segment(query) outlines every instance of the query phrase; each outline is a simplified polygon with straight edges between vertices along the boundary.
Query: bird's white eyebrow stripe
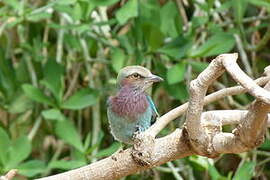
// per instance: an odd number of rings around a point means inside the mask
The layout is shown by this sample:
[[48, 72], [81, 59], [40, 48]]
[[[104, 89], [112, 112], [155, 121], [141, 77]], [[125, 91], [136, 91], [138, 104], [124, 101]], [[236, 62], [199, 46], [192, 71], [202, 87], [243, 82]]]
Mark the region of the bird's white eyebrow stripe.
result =
[[[132, 75], [136, 73], [140, 75], [141, 76], [146, 77], [146, 73], [142, 72], [139, 72], [135, 70], [134, 70], [130, 72], [126, 75], [128, 76]], [[151, 75], [151, 73], [148, 74]]]
[[137, 74], [141, 77], [144, 78], [146, 77], [141, 74], [137, 72], [135, 72], [129, 75], [128, 76], [128, 77], [133, 75]]

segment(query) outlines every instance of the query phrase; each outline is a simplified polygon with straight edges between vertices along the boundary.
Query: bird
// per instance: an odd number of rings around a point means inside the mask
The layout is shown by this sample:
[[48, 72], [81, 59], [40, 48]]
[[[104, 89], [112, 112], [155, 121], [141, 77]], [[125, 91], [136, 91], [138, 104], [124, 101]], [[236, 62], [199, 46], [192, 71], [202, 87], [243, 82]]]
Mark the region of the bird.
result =
[[116, 82], [118, 88], [118, 92], [114, 96], [110, 96], [107, 101], [107, 115], [110, 126], [111, 133], [116, 141], [127, 144], [134, 144], [134, 137], [135, 133], [140, 133], [146, 130], [151, 126], [151, 119], [160, 116], [151, 97], [147, 94], [146, 90], [151, 87], [153, 83], [162, 81], [164, 80], [160, 77], [151, 73], [147, 68], [141, 66], [135, 65], [133, 66], [127, 66], [121, 69], [118, 74]]

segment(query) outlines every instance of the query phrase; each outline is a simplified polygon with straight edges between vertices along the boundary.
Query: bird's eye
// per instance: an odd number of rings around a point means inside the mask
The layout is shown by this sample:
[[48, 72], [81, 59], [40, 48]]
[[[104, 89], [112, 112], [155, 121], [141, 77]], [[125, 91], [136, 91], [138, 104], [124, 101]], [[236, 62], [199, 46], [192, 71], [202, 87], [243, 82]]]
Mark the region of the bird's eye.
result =
[[133, 75], [132, 73], [132, 77], [136, 78], [140, 78], [141, 77], [138, 73], [134, 73]]
[[130, 75], [126, 78], [135, 79], [139, 79], [144, 77], [142, 76], [141, 75], [137, 73], [134, 73]]

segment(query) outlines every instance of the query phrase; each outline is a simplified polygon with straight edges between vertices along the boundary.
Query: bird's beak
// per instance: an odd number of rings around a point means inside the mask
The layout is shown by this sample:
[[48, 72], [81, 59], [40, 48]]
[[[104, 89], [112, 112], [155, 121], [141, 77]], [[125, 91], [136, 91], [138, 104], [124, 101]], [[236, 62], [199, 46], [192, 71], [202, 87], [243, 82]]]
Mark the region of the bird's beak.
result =
[[149, 80], [147, 81], [154, 82], [158, 82], [163, 81], [163, 78], [160, 77], [156, 75], [151, 74], [153, 75], [150, 75], [147, 79]]

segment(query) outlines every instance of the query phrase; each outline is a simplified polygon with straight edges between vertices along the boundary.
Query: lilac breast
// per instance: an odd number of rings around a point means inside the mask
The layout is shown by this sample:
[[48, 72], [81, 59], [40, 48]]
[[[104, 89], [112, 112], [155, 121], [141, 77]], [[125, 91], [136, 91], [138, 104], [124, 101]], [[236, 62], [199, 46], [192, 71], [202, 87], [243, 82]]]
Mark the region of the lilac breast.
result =
[[149, 105], [145, 93], [129, 87], [122, 87], [119, 92], [116, 96], [110, 97], [110, 99], [109, 100], [112, 112], [116, 113], [118, 116], [122, 117], [126, 117], [132, 119], [136, 118], [139, 115], [145, 113]]

